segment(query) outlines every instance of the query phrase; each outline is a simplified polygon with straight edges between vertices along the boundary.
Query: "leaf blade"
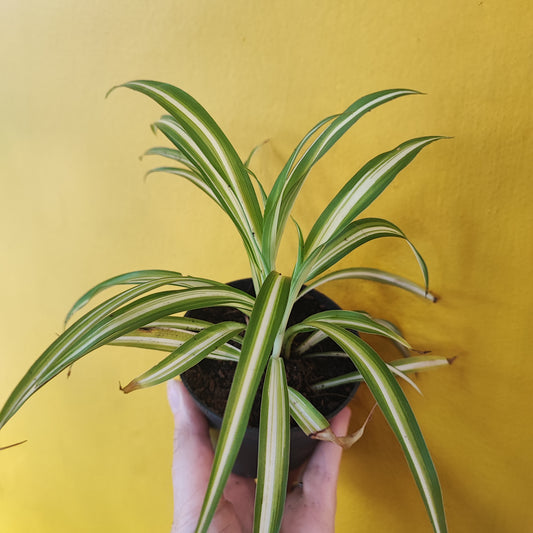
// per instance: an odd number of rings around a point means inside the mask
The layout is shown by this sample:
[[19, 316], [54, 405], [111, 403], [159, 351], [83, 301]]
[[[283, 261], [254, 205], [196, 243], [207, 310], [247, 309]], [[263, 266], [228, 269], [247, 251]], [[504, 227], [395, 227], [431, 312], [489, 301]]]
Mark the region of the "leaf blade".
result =
[[[69, 311], [65, 320], [65, 325], [69, 321], [73, 314], [80, 310], [92, 299], [98, 294], [107, 289], [118, 285], [131, 284], [137, 285], [165, 278], [175, 278], [171, 283], [185, 287], [196, 287], [222, 285], [221, 283], [203, 278], [197, 278], [189, 276], [184, 276], [178, 272], [152, 269], [153, 270], [142, 270], [130, 272], [111, 277], [93, 287], [81, 296], [74, 304]], [[171, 284], [168, 280], [166, 283]]]
[[270, 359], [265, 379], [265, 384], [262, 395], [259, 438], [257, 484], [254, 517], [254, 531], [261, 533], [277, 533], [280, 528], [286, 497], [289, 466], [289, 404], [287, 384], [283, 359], [278, 357], [274, 357]]
[[[179, 330], [170, 328], [158, 327], [149, 325], [125, 334], [110, 342], [109, 345], [118, 346], [131, 347], [162, 351], [173, 352], [185, 342], [193, 337], [197, 333], [190, 330]], [[209, 355], [213, 358], [229, 361], [237, 362], [241, 351], [228, 343], [217, 348]], [[212, 326], [212, 324], [207, 324], [206, 328]], [[204, 331], [204, 327], [197, 331]]]
[[244, 434], [254, 398], [261, 378], [279, 330], [282, 325], [283, 312], [288, 299], [290, 281], [273, 271], [266, 279], [259, 292], [245, 335], [239, 361], [237, 365], [228, 400], [217, 446], [212, 471], [197, 528], [197, 533], [206, 533], [230, 472]]
[[373, 268], [355, 267], [335, 271], [327, 274], [307, 285], [299, 294], [299, 298], [309, 292], [326, 283], [331, 281], [351, 279], [359, 279], [372, 281], [393, 286], [405, 290], [430, 301], [434, 303], [438, 300], [435, 295], [425, 290], [426, 289], [406, 278], [392, 273]]
[[[379, 335], [395, 341], [409, 349], [411, 348], [408, 342], [400, 335], [395, 331], [374, 319], [366, 313], [362, 312], [343, 310], [331, 310], [318, 313], [312, 315], [302, 322], [291, 327], [285, 332], [284, 347], [285, 353], [289, 353], [293, 339], [297, 334], [316, 329], [314, 325], [310, 325], [310, 321], [318, 321], [323, 322], [347, 329], [370, 334]], [[303, 341], [296, 351], [298, 354], [303, 354], [305, 350], [316, 344], [323, 338], [320, 334], [314, 342]]]
[[[251, 260], [257, 267], [263, 277], [265, 270], [264, 261], [259, 245], [262, 228], [262, 215], [259, 222], [260, 226], [259, 231], [250, 218], [250, 214], [246, 212], [246, 207], [223, 175], [213, 165], [206, 155], [205, 147], [198, 145], [172, 116], [164, 116], [153, 125], [159, 130], [194, 163], [207, 188], [209, 188], [233, 223], [239, 232]], [[259, 205], [256, 198], [257, 205], [259, 210]]]
[[[311, 169], [339, 139], [339, 138], [365, 114], [378, 106], [402, 96], [421, 93], [406, 89], [394, 89], [376, 92], [358, 99], [346, 109], [343, 113], [329, 117], [320, 122], [304, 137], [283, 169], [275, 183], [265, 209], [265, 225], [263, 245], [264, 250], [277, 250], [286, 222], [298, 193]], [[306, 141], [327, 122], [332, 122], [317, 137], [296, 163], [295, 162]]]
[[155, 173], [165, 173], [181, 177], [193, 184], [205, 193], [221, 207], [223, 208], [218, 199], [209, 186], [205, 182], [198, 173], [187, 169], [166, 166], [164, 167], [159, 167], [152, 169], [145, 174], [145, 178]]
[[434, 465], [415, 417], [402, 390], [386, 366], [375, 351], [355, 335], [337, 326], [327, 324], [320, 321], [309, 321], [308, 323], [323, 331], [331, 338], [351, 357], [364, 378], [389, 424], [401, 445], [422, 497], [434, 529], [436, 533], [445, 533], [447, 529], [440, 485]]
[[226, 136], [212, 117], [193, 97], [181, 89], [166, 83], [149, 80], [135, 80], [119, 85], [146, 95], [159, 104], [175, 118], [196, 143], [200, 145], [212, 164], [232, 188], [242, 206], [245, 210], [253, 232], [260, 237], [262, 228], [262, 219], [256, 195], [244, 165]]
[[425, 262], [421, 255], [412, 243], [398, 227], [385, 219], [373, 218], [368, 218], [352, 221], [336, 235], [315, 249], [304, 261], [298, 274], [305, 281], [310, 280], [321, 274], [357, 248], [369, 241], [386, 237], [392, 237], [404, 239], [415, 256], [423, 276], [426, 288], [429, 282], [428, 270]]
[[244, 311], [250, 311], [253, 305], [253, 297], [229, 286], [196, 288], [158, 293], [144, 297], [123, 307], [120, 306], [143, 293], [168, 283], [170, 279], [156, 280], [131, 288], [101, 304], [72, 325], [50, 345], [30, 368], [13, 391], [0, 412], [0, 429], [30, 397], [45, 384], [74, 362], [95, 349], [114, 340], [129, 331], [136, 329], [167, 315], [196, 308], [223, 305], [236, 306]]
[[378, 155], [362, 167], [331, 201], [317, 220], [310, 232], [305, 244], [306, 256], [323, 243], [327, 241], [340, 231], [378, 197], [402, 169], [408, 165], [424, 147], [442, 138], [438, 136], [430, 136], [413, 139], [403, 143], [391, 151]]
[[124, 393], [128, 393], [138, 389], [154, 386], [173, 378], [189, 369], [236, 335], [245, 329], [245, 324], [230, 322], [221, 322], [213, 325], [200, 331], [187, 340], [167, 357], [133, 380], [123, 388]]

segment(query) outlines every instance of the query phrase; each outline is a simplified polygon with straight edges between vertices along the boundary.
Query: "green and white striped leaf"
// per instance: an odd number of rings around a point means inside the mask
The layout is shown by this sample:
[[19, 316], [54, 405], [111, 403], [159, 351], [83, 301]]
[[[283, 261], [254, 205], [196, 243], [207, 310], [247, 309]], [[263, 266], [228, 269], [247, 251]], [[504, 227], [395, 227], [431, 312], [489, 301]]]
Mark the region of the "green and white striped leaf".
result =
[[299, 392], [291, 387], [288, 387], [290, 410], [290, 415], [306, 435], [309, 436], [326, 431], [330, 425], [327, 419]]
[[287, 342], [285, 349], [290, 353], [291, 349], [297, 354], [303, 355], [327, 337], [323, 332], [316, 330], [313, 332], [295, 348], [292, 348], [292, 343], [294, 338], [290, 339], [291, 344], [289, 345]]
[[243, 292], [228, 286], [222, 285], [220, 287], [188, 289], [179, 291], [169, 291], [148, 295], [125, 306], [99, 321], [85, 336], [76, 338], [76, 342], [41, 378], [43, 384], [82, 356], [99, 347], [107, 344], [125, 334], [165, 316], [194, 309], [215, 306], [230, 306], [238, 308], [245, 313], [249, 313], [253, 305], [253, 298]]
[[436, 296], [429, 292], [426, 292], [425, 288], [401, 276], [377, 269], [369, 268], [357, 267], [344, 269], [332, 272], [310, 283], [299, 293], [299, 297], [301, 297], [310, 291], [328, 282], [339, 280], [354, 279], [360, 279], [372, 281], [390, 285], [400, 288], [433, 302], [437, 301]]
[[377, 404], [372, 409], [361, 427], [353, 433], [345, 435], [337, 435], [332, 431], [329, 421], [299, 392], [289, 387], [289, 398], [291, 409], [291, 416], [296, 422], [305, 434], [314, 439], [325, 441], [332, 442], [346, 449], [350, 447], [361, 438]]
[[253, 148], [247, 158], [243, 163], [247, 170], [249, 175], [253, 178], [256, 186], [259, 190], [263, 208], [265, 207], [267, 199], [267, 195], [265, 190], [262, 184], [255, 174], [250, 168], [250, 164], [251, 160], [257, 151], [265, 145], [268, 141], [267, 139], [261, 143]]
[[[264, 228], [262, 248], [264, 255], [268, 254], [269, 261], [268, 265], [273, 268], [274, 264], [286, 221], [289, 215], [292, 206], [283, 201], [283, 194], [289, 182], [289, 175], [294, 163], [308, 141], [316, 132], [326, 124], [339, 116], [333, 115], [318, 122], [303, 138], [296, 147], [276, 180], [271, 192], [265, 205]], [[285, 220], [280, 223], [280, 219]]]
[[298, 241], [298, 247], [296, 265], [295, 263], [294, 271], [298, 271], [303, 260], [304, 239], [302, 230], [300, 226], [294, 218], [293, 219], [297, 233]]
[[[379, 323], [391, 329], [400, 335], [403, 335], [402, 332], [398, 326], [390, 321], [380, 318], [374, 319]], [[392, 341], [394, 345], [402, 355], [404, 357], [411, 357], [411, 351], [416, 351], [415, 349], [409, 350], [404, 346], [394, 341]]]
[[[339, 115], [327, 118], [320, 122], [304, 137], [283, 169], [275, 183], [265, 209], [265, 228], [263, 242], [263, 249], [266, 253], [268, 250], [277, 251], [285, 225], [295, 200], [310, 170], [357, 120], [371, 110], [382, 104], [404, 95], [419, 94], [415, 91], [403, 89], [394, 89], [377, 92], [360, 98]], [[296, 163], [295, 160], [311, 136], [328, 122], [332, 122], [315, 139]], [[269, 265], [273, 265], [272, 256]]]
[[287, 384], [283, 359], [278, 357], [271, 357], [267, 370], [262, 395], [259, 436], [257, 484], [254, 517], [254, 533], [279, 533], [286, 498], [290, 451], [289, 447], [290, 431], [289, 404]]
[[54, 341], [50, 346], [33, 364], [15, 388], [4, 405], [0, 414], [0, 429], [36, 390], [45, 383], [42, 380], [49, 367], [54, 367], [75, 343], [77, 339], [88, 334], [93, 326], [104, 317], [129, 301], [141, 295], [171, 282], [179, 277], [168, 274], [159, 276], [154, 280], [132, 288], [104, 302], [79, 319]]
[[303, 358], [310, 359], [308, 358], [327, 357], [341, 357], [348, 358], [347, 354], [341, 351], [329, 351], [325, 352], [318, 352], [306, 353]]
[[188, 331], [198, 332], [213, 324], [210, 322], [195, 318], [184, 316], [166, 316], [151, 323], [146, 327], [163, 328], [174, 329]]
[[323, 320], [346, 329], [354, 330], [365, 333], [380, 335], [396, 341], [410, 349], [409, 343], [400, 335], [392, 329], [380, 323], [374, 319], [367, 313], [358, 311], [340, 310], [329, 310], [312, 315], [309, 319], [318, 320]]
[[234, 306], [245, 312], [250, 312], [253, 306], [254, 299], [243, 292], [228, 286], [197, 288], [151, 294], [122, 307], [125, 303], [142, 294], [178, 279], [170, 277], [146, 283], [131, 288], [101, 304], [74, 323], [48, 347], [32, 366], [13, 391], [0, 413], [0, 429], [30, 396], [46, 383], [81, 357], [101, 346], [106, 344], [127, 333], [168, 315], [192, 309], [214, 306]]
[[[410, 349], [409, 343], [401, 336], [391, 329], [370, 317], [367, 313], [354, 311], [340, 310], [331, 310], [312, 315], [302, 322], [287, 329], [284, 342], [284, 352], [288, 354], [295, 336], [300, 333], [311, 331], [315, 330], [315, 326], [310, 325], [310, 321], [315, 320], [338, 326], [343, 328], [365, 333], [380, 335], [395, 341]], [[308, 342], [304, 345], [304, 349], [297, 349], [297, 353], [303, 353], [303, 351], [309, 349], [316, 342]], [[316, 338], [318, 342], [323, 339], [322, 334]]]
[[219, 287], [211, 287], [188, 289], [176, 291], [168, 291], [149, 295], [127, 305], [99, 322], [91, 331], [91, 344], [95, 347], [105, 344], [128, 332], [144, 326], [167, 315], [200, 308], [218, 306], [226, 306], [235, 307], [248, 314], [253, 306], [253, 298], [242, 291], [225, 285]]
[[391, 372], [375, 351], [367, 344], [355, 335], [338, 326], [325, 323], [321, 320], [308, 320], [307, 323], [323, 331], [332, 339], [351, 357], [376, 400], [386, 419], [399, 441], [419, 489], [434, 529], [436, 533], [445, 533], [447, 529], [440, 485], [437, 474], [425, 442], [415, 417], [403, 392]]
[[207, 185], [205, 183], [198, 173], [191, 170], [174, 167], [157, 167], [149, 171], [144, 175], [147, 177], [155, 173], [166, 173], [182, 177], [192, 183], [205, 193], [220, 206], [220, 203], [216, 195], [212, 192], [211, 188]]
[[199, 175], [211, 192], [217, 199], [219, 204], [223, 206], [227, 214], [231, 217], [235, 224], [241, 232], [245, 231], [243, 224], [245, 221], [245, 214], [234, 192], [231, 187], [215, 168], [211, 164], [203, 151], [172, 116], [164, 115], [152, 125], [155, 129], [161, 131], [191, 162], [192, 169]]
[[414, 356], [393, 361], [390, 364], [399, 370], [405, 373], [415, 373], [415, 372], [432, 370], [448, 366], [452, 364], [455, 358], [449, 358], [442, 356], [423, 355], [421, 356]]
[[211, 164], [202, 147], [197, 144], [194, 139], [190, 137], [180, 124], [171, 116], [164, 116], [153, 125], [158, 129], [193, 162], [206, 185], [212, 192], [226, 213], [230, 217], [242, 238], [252, 265], [252, 271], [255, 275], [254, 265], [260, 273], [265, 271], [264, 263], [259, 246], [262, 224], [259, 233], [251, 222], [244, 206], [231, 186], [220, 172]]
[[340, 232], [376, 198], [380, 195], [402, 169], [408, 165], [424, 147], [442, 137], [433, 136], [419, 138], [408, 141], [388, 152], [379, 155], [364, 165], [333, 199], [320, 216], [311, 230], [305, 244], [306, 258], [319, 246], [332, 238]]
[[268, 139], [262, 143], [254, 147], [250, 153], [247, 159], [243, 163], [245, 166], [249, 175], [254, 181], [256, 186], [259, 191], [263, 209], [266, 205], [267, 199], [267, 195], [265, 190], [261, 182], [256, 175], [250, 168], [250, 164], [251, 160], [254, 155], [262, 146], [268, 142]]
[[[146, 328], [150, 328], [167, 329], [186, 332], [197, 332], [211, 326], [211, 322], [185, 316], [166, 316], [147, 325]], [[236, 348], [233, 346], [228, 345], [227, 347], [228, 351], [238, 357], [240, 353], [240, 348]], [[235, 343], [242, 345], [242, 339], [241, 335], [237, 335], [231, 340]], [[227, 348], [220, 348], [225, 350]]]
[[122, 390], [126, 393], [159, 384], [177, 376], [191, 368], [219, 347], [244, 330], [246, 326], [240, 323], [230, 322], [222, 322], [211, 326], [194, 335], [162, 361], [132, 381]]
[[[65, 325], [69, 321], [73, 314], [77, 312], [99, 293], [109, 288], [120, 285], [131, 284], [137, 285], [153, 281], [156, 282], [156, 288], [166, 284], [172, 284], [188, 288], [199, 287], [219, 286], [224, 284], [211, 280], [189, 276], [184, 276], [178, 272], [163, 270], [140, 270], [126, 273], [112, 277], [98, 284], [85, 293], [77, 300], [69, 311], [65, 320]], [[158, 281], [164, 281], [159, 285], [157, 285]]]
[[153, 147], [145, 152], [142, 157], [149, 155], [154, 155], [164, 157], [172, 160], [182, 164], [191, 170], [191, 171], [198, 172], [198, 170], [193, 161], [192, 161], [180, 150], [176, 148], [164, 147]]
[[260, 290], [246, 330], [239, 361], [237, 365], [233, 382], [231, 387], [216, 449], [212, 471], [197, 528], [197, 533], [205, 533], [209, 526], [240, 447], [246, 428], [256, 393], [275, 341], [283, 325], [284, 314], [289, 292], [290, 280], [273, 271], [266, 279]]
[[108, 343], [115, 346], [122, 346], [143, 348], [164, 351], [173, 351], [179, 347], [185, 342], [195, 336], [196, 332], [172, 329], [168, 328], [159, 328], [147, 326], [127, 333]]
[[[404, 373], [413, 373], [440, 368], [448, 366], [452, 363], [453, 359], [440, 356], [413, 356], [391, 361], [388, 365]], [[364, 381], [362, 374], [356, 371], [317, 383], [311, 387], [315, 390], [322, 390], [342, 385]]]
[[386, 220], [378, 218], [366, 218], [354, 221], [349, 224], [338, 234], [317, 248], [313, 252], [303, 263], [299, 277], [304, 278], [304, 282], [313, 279], [335, 264], [348, 254], [365, 243], [379, 238], [390, 237], [402, 238], [406, 241], [415, 256], [423, 275], [426, 287], [428, 283], [428, 269], [421, 255], [400, 229], [392, 223]]
[[[122, 336], [108, 343], [115, 346], [135, 347], [139, 348], [163, 351], [172, 352], [181, 346], [187, 341], [195, 336], [196, 332], [176, 329], [147, 326], [133, 331]], [[237, 362], [240, 355], [240, 350], [233, 346], [227, 345], [220, 346], [209, 354], [210, 358]], [[212, 325], [208, 323], [208, 327]]]
[[201, 149], [203, 153], [213, 167], [230, 186], [244, 210], [251, 227], [251, 231], [260, 238], [262, 229], [262, 219], [256, 195], [245, 168], [232, 145], [218, 125], [208, 113], [194, 98], [184, 91], [169, 84], [150, 80], [136, 80], [120, 85], [146, 95], [163, 107], [180, 125]]

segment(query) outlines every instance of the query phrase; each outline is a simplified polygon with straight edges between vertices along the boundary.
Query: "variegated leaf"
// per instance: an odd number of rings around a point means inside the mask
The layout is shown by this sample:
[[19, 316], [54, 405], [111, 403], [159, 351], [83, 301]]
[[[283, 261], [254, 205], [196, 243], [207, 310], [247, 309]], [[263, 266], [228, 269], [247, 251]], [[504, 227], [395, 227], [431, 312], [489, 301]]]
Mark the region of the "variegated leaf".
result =
[[213, 167], [231, 187], [245, 211], [253, 232], [260, 238], [262, 229], [262, 220], [257, 199], [245, 167], [241, 161], [232, 145], [218, 125], [209, 114], [194, 98], [184, 91], [169, 84], [150, 80], [136, 80], [120, 85], [146, 95], [158, 103], [174, 118], [201, 149]]
[[248, 156], [244, 162], [244, 166], [248, 168], [250, 165], [251, 160], [257, 151], [259, 151], [267, 142], [268, 144], [268, 139], [264, 141], [255, 146], [254, 147], [250, 152]]
[[[269, 261], [268, 265], [272, 268], [274, 267], [275, 259], [280, 242], [286, 220], [288, 217], [292, 206], [283, 201], [283, 195], [288, 184], [291, 170], [297, 158], [300, 154], [306, 144], [319, 129], [340, 115], [333, 115], [318, 122], [303, 138], [296, 147], [282, 170], [275, 183], [265, 205], [264, 226], [262, 249], [265, 254], [268, 254]], [[281, 218], [284, 222], [279, 222]]]
[[[128, 333], [110, 342], [111, 345], [120, 346], [133, 347], [171, 352], [183, 345], [188, 340], [194, 337], [196, 332], [188, 330], [181, 330], [169, 328], [147, 326]], [[240, 350], [233, 346], [227, 344], [214, 349], [209, 355], [209, 357], [222, 360], [238, 362]], [[202, 331], [206, 328], [204, 328], [198, 331]], [[213, 324], [208, 324], [208, 327]]]
[[389, 237], [401, 238], [405, 240], [414, 254], [423, 275], [426, 287], [428, 283], [428, 269], [421, 255], [398, 227], [390, 222], [380, 218], [367, 218], [354, 221], [349, 224], [337, 235], [333, 237], [314, 250], [311, 255], [304, 260], [301, 271], [298, 275], [304, 282], [313, 279], [335, 264], [348, 254], [366, 242], [380, 238]]
[[289, 466], [289, 444], [290, 426], [288, 390], [283, 359], [278, 357], [272, 357], [270, 361], [266, 374], [262, 397], [259, 436], [257, 483], [254, 517], [254, 533], [278, 533], [280, 528], [285, 504]]
[[[350, 127], [369, 111], [384, 103], [405, 95], [420, 94], [415, 91], [403, 89], [395, 89], [377, 92], [358, 99], [341, 114], [327, 118], [320, 122], [304, 137], [283, 169], [274, 186], [265, 210], [265, 226], [263, 244], [263, 250], [273, 250], [273, 254], [277, 249], [287, 220], [295, 200], [310, 170], [328, 151]], [[296, 159], [303, 147], [313, 134], [330, 121], [331, 122], [315, 139], [296, 163]]]
[[329, 427], [329, 423], [322, 413], [315, 408], [302, 394], [290, 386], [288, 389], [290, 406], [290, 415], [295, 421], [305, 434], [309, 436], [326, 431]]
[[193, 335], [173, 352], [159, 363], [132, 381], [122, 390], [126, 393], [159, 384], [173, 378], [186, 371], [236, 335], [245, 329], [245, 325], [233, 322], [222, 322], [211, 326]]
[[[184, 276], [177, 272], [162, 270], [140, 270], [114, 276], [98, 284], [85, 293], [77, 300], [69, 311], [65, 320], [65, 325], [69, 321], [73, 314], [78, 311], [99, 293], [109, 288], [120, 285], [129, 284], [137, 285], [154, 281], [157, 287], [167, 284], [172, 284], [188, 288], [198, 287], [221, 286], [221, 283], [207, 279], [188, 276]], [[159, 281], [164, 282], [159, 285]]]
[[300, 393], [294, 389], [289, 387], [289, 398], [291, 410], [291, 416], [306, 435], [317, 440], [332, 442], [346, 449], [349, 448], [363, 436], [366, 427], [372, 415], [377, 404], [373, 407], [362, 426], [354, 432], [346, 435], [336, 435], [332, 430], [330, 426], [330, 422]]
[[273, 271], [265, 280], [257, 297], [244, 338], [240, 357], [230, 391], [218, 442], [211, 474], [199, 521], [196, 529], [197, 533], [205, 533], [211, 521], [234, 462], [245, 432], [254, 398], [276, 338], [283, 323], [284, 312], [287, 303], [290, 280]]
[[147, 177], [155, 173], [166, 173], [182, 177], [192, 183], [205, 193], [218, 204], [221, 205], [216, 195], [212, 191], [210, 187], [206, 185], [203, 179], [196, 172], [186, 169], [174, 167], [157, 167], [149, 171], [144, 175]]
[[433, 294], [425, 290], [425, 288], [401, 276], [377, 269], [369, 268], [355, 267], [340, 270], [332, 272], [308, 284], [299, 294], [300, 297], [326, 283], [331, 281], [351, 279], [363, 279], [390, 285], [400, 288], [433, 302], [437, 302], [437, 297]]
[[193, 162], [180, 150], [176, 148], [162, 147], [153, 147], [145, 152], [142, 157], [149, 155], [155, 155], [167, 158], [182, 164], [191, 170], [191, 171], [198, 172], [197, 168]]
[[351, 357], [370, 389], [385, 417], [399, 441], [419, 489], [434, 529], [436, 533], [445, 533], [447, 529], [440, 485], [434, 465], [415, 417], [403, 392], [386, 365], [371, 347], [354, 334], [338, 326], [329, 324], [319, 320], [308, 320], [308, 324], [322, 330], [331, 338]]
[[251, 263], [253, 277], [256, 284], [256, 279], [262, 280], [267, 271], [264, 265], [264, 260], [259, 245], [261, 232], [257, 232], [244, 206], [231, 186], [211, 163], [204, 151], [172, 116], [164, 116], [153, 125], [158, 129], [194, 163], [205, 184], [212, 192], [241, 235]]
[[370, 161], [350, 180], [346, 184], [325, 209], [316, 222], [310, 232], [305, 244], [306, 257], [310, 255], [312, 251], [338, 234], [376, 198], [380, 195], [401, 170], [407, 166], [424, 147], [443, 137], [433, 136], [419, 138], [408, 141], [391, 150], [376, 157]]
[[[291, 348], [294, 338], [297, 334], [314, 330], [316, 327], [309, 324], [313, 320], [321, 321], [348, 329], [366, 333], [380, 335], [396, 341], [409, 348], [411, 347], [408, 342], [394, 331], [370, 317], [367, 313], [361, 312], [342, 310], [330, 310], [313, 315], [301, 323], [294, 325], [286, 330], [284, 342], [284, 350], [285, 354], [290, 353]], [[309, 349], [315, 343], [304, 344], [305, 349]], [[322, 340], [322, 335], [318, 335], [317, 341]], [[303, 353], [303, 349], [297, 349], [297, 353]]]
[[42, 386], [81, 357], [101, 346], [106, 344], [127, 333], [165, 316], [188, 310], [212, 306], [234, 306], [245, 312], [250, 312], [253, 306], [254, 299], [243, 292], [228, 286], [196, 288], [152, 294], [124, 305], [140, 295], [179, 278], [173, 278], [169, 276], [131, 288], [98, 306], [72, 325], [50, 345], [32, 366], [13, 391], [0, 413], [0, 429], [26, 400]]

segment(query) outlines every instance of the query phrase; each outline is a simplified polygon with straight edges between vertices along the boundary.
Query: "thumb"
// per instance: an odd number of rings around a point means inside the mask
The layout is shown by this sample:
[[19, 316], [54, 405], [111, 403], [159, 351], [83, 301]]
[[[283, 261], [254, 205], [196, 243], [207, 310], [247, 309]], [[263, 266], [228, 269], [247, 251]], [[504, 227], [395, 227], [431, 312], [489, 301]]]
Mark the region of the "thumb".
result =
[[175, 425], [172, 470], [172, 476], [174, 492], [174, 531], [193, 531], [199, 515], [210, 474], [214, 454], [210, 441], [207, 421], [190, 396], [182, 382], [171, 380], [167, 383], [167, 394]]
[[212, 463], [214, 453], [212, 448], [207, 420], [198, 408], [182, 383], [176, 380], [170, 380], [167, 385], [168, 399], [174, 418], [175, 427], [174, 436], [174, 449], [173, 468], [174, 482], [187, 484], [188, 473], [195, 469], [196, 475], [200, 477], [202, 483], [206, 485]]
[[[304, 487], [314, 492], [320, 493], [334, 504], [338, 473], [343, 449], [338, 444], [323, 441], [319, 443], [315, 451], [307, 464], [303, 477]], [[331, 428], [336, 435], [346, 435], [351, 415], [351, 411], [349, 407], [344, 407], [331, 421]]]
[[167, 383], [167, 394], [169, 403], [174, 419], [176, 433], [175, 437], [186, 438], [193, 436], [198, 439], [203, 440], [207, 439], [210, 443], [208, 424], [206, 418], [197, 406], [185, 387], [181, 381], [175, 380], [169, 380]]

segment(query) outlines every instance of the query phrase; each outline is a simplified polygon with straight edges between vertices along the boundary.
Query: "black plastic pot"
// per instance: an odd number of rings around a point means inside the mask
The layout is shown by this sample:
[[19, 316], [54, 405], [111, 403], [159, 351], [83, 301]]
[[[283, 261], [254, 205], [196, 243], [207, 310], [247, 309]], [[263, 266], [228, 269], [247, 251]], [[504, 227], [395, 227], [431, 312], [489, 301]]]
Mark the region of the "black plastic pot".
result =
[[[239, 452], [233, 468], [234, 473], [247, 477], [256, 477], [259, 430], [258, 427], [249, 426], [246, 432]], [[302, 316], [310, 316], [320, 310], [341, 309], [338, 305], [319, 291], [312, 290], [308, 293], [305, 298], [297, 302], [289, 320], [289, 325], [302, 320]], [[302, 465], [311, 455], [317, 444], [317, 440], [309, 438], [298, 426], [291, 426], [289, 468], [292, 470]], [[240, 312], [223, 308], [211, 308], [207, 309], [200, 309], [188, 312], [186, 316], [215, 322], [225, 320], [238, 320], [244, 317]], [[188, 371], [181, 376], [183, 382], [198, 406], [205, 415], [211, 427], [217, 430], [221, 427], [222, 417], [214, 412], [197, 394], [188, 381], [187, 377]], [[358, 382], [345, 391], [344, 398], [339, 399], [338, 404], [329, 412], [323, 414], [330, 419], [349, 403], [355, 394], [358, 387]], [[242, 279], [227, 284], [254, 295], [252, 279]], [[332, 341], [326, 340], [316, 346], [323, 351], [331, 351], [337, 349]], [[313, 309], [306, 313], [307, 303], [313, 299]], [[222, 317], [223, 312], [230, 312], [234, 315], [230, 317]], [[294, 314], [300, 314], [299, 318], [294, 318]], [[222, 313], [219, 321], [218, 313]]]

